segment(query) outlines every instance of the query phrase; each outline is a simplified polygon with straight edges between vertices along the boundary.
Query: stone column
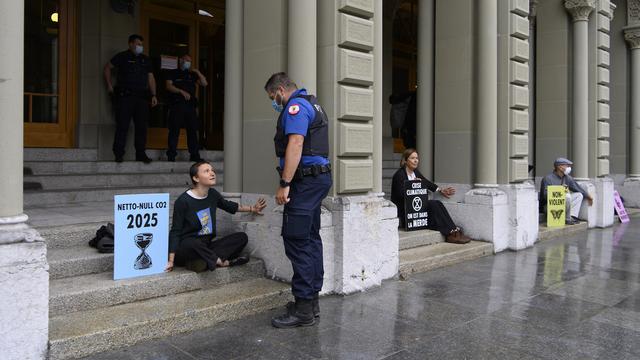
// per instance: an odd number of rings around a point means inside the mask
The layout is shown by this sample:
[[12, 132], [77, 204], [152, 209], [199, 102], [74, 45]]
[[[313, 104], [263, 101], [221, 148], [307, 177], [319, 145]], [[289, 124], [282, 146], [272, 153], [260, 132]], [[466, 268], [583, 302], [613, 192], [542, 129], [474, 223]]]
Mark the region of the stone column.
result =
[[46, 246], [38, 233], [26, 224], [28, 217], [23, 212], [23, 107], [24, 3], [20, 0], [8, 0], [0, 2], [0, 69], [0, 175], [0, 250], [0, 307], [2, 314], [0, 326], [2, 357], [9, 359], [44, 359], [46, 356], [48, 336], [48, 276], [46, 258]]
[[629, 109], [630, 135], [629, 139], [630, 143], [629, 150], [629, 177], [636, 178], [640, 178], [640, 26], [625, 28], [624, 35], [625, 39], [628, 43], [631, 55], [630, 73], [631, 71], [630, 82], [631, 94], [629, 98]]
[[476, 93], [477, 105], [477, 119], [475, 181], [476, 187], [497, 187], [497, 131], [498, 127], [497, 118], [497, 69], [498, 63], [497, 0], [479, 0], [477, 6], [478, 11], [477, 60], [477, 89]]
[[[374, 19], [374, 50], [373, 48], [374, 58], [380, 60], [374, 62], [374, 104], [373, 135], [373, 152], [372, 156], [373, 160], [373, 191], [381, 196], [384, 195], [382, 187], [383, 167], [382, 165], [383, 159], [383, 100], [384, 85], [383, 80], [383, 29], [384, 19], [381, 15], [379, 19]], [[374, 13], [383, 15], [383, 5], [382, 0], [375, 0], [374, 7]]]
[[230, 193], [242, 192], [243, 188], [243, 151], [243, 87], [243, 20], [244, 0], [226, 0], [225, 11], [225, 72], [224, 123], [224, 137], [225, 141], [224, 152], [224, 191]]
[[434, 11], [434, 0], [420, 0], [418, 6], [418, 42], [417, 46], [418, 56], [417, 82], [418, 86], [417, 93], [417, 148], [421, 155], [422, 162], [420, 168], [424, 175], [428, 178], [433, 179], [433, 171], [434, 145], [433, 141], [434, 113]]
[[537, 38], [536, 33], [537, 26], [536, 22], [537, 12], [537, 8], [539, 4], [539, 0], [530, 0], [529, 13], [528, 17], [529, 21], [529, 104], [528, 112], [529, 114], [528, 139], [528, 145], [529, 149], [528, 154], [528, 164], [534, 166], [533, 173], [529, 173], [530, 179], [535, 179], [536, 171], [535, 167], [536, 161], [536, 152], [535, 148], [536, 144], [536, 65], [536, 42]]
[[317, 20], [316, 0], [296, 0], [288, 2], [288, 74], [299, 86], [307, 89], [309, 93], [315, 94], [317, 87]]
[[572, 110], [571, 133], [571, 153], [572, 161], [576, 164], [574, 176], [579, 180], [588, 180], [589, 174], [589, 168], [588, 107], [588, 27], [588, 21], [591, 13], [595, 8], [596, 0], [565, 0], [565, 8], [571, 13], [573, 20], [573, 48], [572, 56], [573, 62], [571, 66], [573, 70], [572, 75]]
[[624, 37], [628, 44], [631, 53], [630, 76], [630, 95], [628, 99], [629, 105], [629, 162], [628, 176], [620, 190], [621, 195], [624, 197], [626, 206], [640, 208], [640, 23], [627, 27], [624, 31]]

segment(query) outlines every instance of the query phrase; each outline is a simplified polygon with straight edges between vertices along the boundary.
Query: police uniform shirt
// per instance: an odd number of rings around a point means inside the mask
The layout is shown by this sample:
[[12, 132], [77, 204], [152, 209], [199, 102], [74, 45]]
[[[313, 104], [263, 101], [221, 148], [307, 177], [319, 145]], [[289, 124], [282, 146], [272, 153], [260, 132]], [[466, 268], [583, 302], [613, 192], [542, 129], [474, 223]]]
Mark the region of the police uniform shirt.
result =
[[146, 90], [148, 87], [148, 74], [153, 72], [150, 59], [145, 54], [136, 55], [128, 49], [115, 55], [110, 61], [113, 66], [117, 68], [117, 86], [125, 89], [136, 90]]
[[[167, 76], [167, 80], [170, 80], [174, 86], [181, 90], [185, 91], [191, 95], [191, 97], [195, 97], [196, 84], [198, 80], [196, 74], [188, 70], [174, 69], [169, 72]], [[180, 94], [172, 93], [171, 92], [170, 97], [171, 102], [185, 101], [184, 97]]]
[[[315, 116], [315, 112], [311, 103], [303, 98], [295, 98], [295, 96], [302, 95], [307, 95], [306, 89], [298, 89], [291, 95], [291, 99], [283, 111], [283, 116], [282, 120], [285, 136], [292, 134], [296, 134], [306, 136], [309, 126], [314, 120]], [[311, 156], [303, 155], [301, 159], [302, 166], [321, 165], [325, 165], [329, 164], [329, 160], [322, 156]], [[284, 158], [280, 158], [280, 167], [284, 169]]]

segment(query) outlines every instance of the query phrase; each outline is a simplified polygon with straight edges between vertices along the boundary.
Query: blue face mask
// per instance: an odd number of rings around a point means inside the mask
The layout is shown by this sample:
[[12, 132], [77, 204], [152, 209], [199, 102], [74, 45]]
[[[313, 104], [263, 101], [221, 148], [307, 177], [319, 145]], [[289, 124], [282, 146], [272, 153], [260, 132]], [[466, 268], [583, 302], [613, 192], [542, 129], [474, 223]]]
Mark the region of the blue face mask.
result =
[[272, 106], [275, 111], [279, 113], [280, 113], [283, 111], [284, 107], [282, 104], [278, 104], [276, 100], [277, 96], [277, 93], [272, 101]]

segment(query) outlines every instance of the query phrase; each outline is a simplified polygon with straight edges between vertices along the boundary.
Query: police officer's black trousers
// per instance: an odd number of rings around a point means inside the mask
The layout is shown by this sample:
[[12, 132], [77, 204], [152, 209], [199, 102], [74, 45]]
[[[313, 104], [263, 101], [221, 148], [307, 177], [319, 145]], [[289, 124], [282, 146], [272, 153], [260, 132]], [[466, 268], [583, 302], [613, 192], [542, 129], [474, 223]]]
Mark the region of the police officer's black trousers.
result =
[[331, 173], [326, 173], [316, 176], [306, 176], [300, 180], [292, 182], [289, 193], [290, 201], [284, 206], [282, 233], [286, 255], [291, 261], [294, 273], [291, 282], [293, 295], [297, 298], [312, 300], [322, 289], [324, 272], [323, 267], [323, 257], [322, 240], [320, 236], [321, 220], [321, 202], [326, 196], [332, 184]]
[[213, 270], [216, 268], [216, 262], [219, 257], [223, 261], [238, 258], [248, 242], [248, 238], [245, 232], [237, 232], [211, 241], [201, 238], [186, 238], [181, 241], [175, 255], [175, 264], [179, 266], [184, 266], [187, 261], [202, 259], [207, 263], [208, 269]]
[[126, 139], [130, 121], [133, 118], [135, 129], [135, 139], [134, 143], [137, 157], [145, 154], [147, 131], [149, 112], [149, 102], [143, 97], [130, 95], [119, 97], [115, 100], [115, 107], [116, 129], [113, 146], [113, 152], [116, 157], [120, 157], [124, 155], [125, 151]]
[[195, 107], [191, 102], [180, 101], [180, 102], [173, 104], [169, 107], [168, 124], [169, 131], [167, 156], [171, 158], [177, 156], [177, 147], [180, 129], [184, 127], [187, 133], [187, 140], [189, 152], [192, 157], [199, 157], [199, 147], [197, 134], [198, 126], [198, 120]]

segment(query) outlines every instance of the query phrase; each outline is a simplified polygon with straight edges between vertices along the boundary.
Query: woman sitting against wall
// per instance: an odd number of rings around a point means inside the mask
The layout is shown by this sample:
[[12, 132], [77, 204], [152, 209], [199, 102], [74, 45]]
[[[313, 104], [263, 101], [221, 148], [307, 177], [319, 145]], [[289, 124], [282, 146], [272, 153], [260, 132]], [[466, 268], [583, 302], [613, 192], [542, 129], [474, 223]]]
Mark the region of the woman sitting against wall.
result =
[[[423, 176], [417, 168], [419, 163], [419, 156], [417, 151], [412, 148], [404, 150], [400, 163], [400, 167], [393, 176], [392, 182], [391, 201], [396, 205], [398, 216], [400, 220], [400, 227], [405, 227], [406, 218], [405, 213], [404, 202], [405, 182], [412, 180], [421, 180], [431, 192], [438, 192], [447, 198], [455, 194], [455, 189], [451, 187], [441, 188]], [[445, 236], [446, 242], [460, 244], [468, 243], [471, 239], [465, 235], [460, 227], [456, 226], [442, 202], [438, 200], [427, 200], [426, 207], [428, 214], [428, 222], [427, 229], [436, 230]]]
[[169, 260], [165, 271], [171, 271], [175, 265], [184, 266], [188, 269], [197, 272], [208, 270], [212, 271], [219, 267], [235, 266], [247, 263], [250, 258], [240, 255], [249, 240], [245, 232], [238, 232], [214, 240], [216, 234], [215, 221], [217, 207], [231, 214], [238, 212], [249, 212], [260, 215], [266, 206], [266, 202], [262, 197], [252, 206], [244, 206], [232, 201], [225, 200], [219, 192], [212, 187], [216, 184], [216, 174], [211, 165], [204, 160], [191, 165], [190, 174], [193, 187], [179, 196], [174, 205], [172, 225], [169, 235]]

